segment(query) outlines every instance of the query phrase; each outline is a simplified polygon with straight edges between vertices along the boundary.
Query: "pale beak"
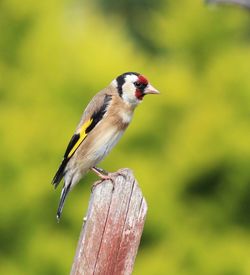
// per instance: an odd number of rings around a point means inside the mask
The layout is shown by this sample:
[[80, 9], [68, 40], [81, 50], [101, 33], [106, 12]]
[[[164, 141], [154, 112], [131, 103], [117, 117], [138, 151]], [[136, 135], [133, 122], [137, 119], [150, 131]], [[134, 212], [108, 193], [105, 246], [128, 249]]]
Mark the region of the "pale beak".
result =
[[146, 95], [147, 94], [159, 94], [161, 93], [150, 84], [149, 83], [143, 93]]

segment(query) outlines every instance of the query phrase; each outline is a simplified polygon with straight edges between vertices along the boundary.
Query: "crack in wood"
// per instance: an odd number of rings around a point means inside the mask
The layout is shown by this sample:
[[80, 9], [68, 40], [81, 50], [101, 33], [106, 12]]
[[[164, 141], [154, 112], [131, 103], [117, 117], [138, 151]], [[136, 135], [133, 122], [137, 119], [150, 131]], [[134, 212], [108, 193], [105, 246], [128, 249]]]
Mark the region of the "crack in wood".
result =
[[112, 201], [113, 193], [112, 191], [111, 199], [109, 205], [109, 207], [107, 213], [106, 219], [105, 221], [103, 230], [101, 239], [100, 244], [97, 255], [95, 264], [93, 272], [94, 275], [95, 273], [95, 271], [97, 264], [100, 252], [102, 245], [103, 238], [105, 233], [107, 223], [109, 215], [109, 212], [111, 207]]
[[115, 262], [117, 262], [118, 257], [120, 253], [121, 246], [123, 238], [125, 225], [126, 225], [128, 213], [130, 208], [131, 198], [133, 194], [135, 184], [135, 180], [133, 180], [132, 189], [130, 194], [129, 201], [126, 213], [124, 222], [120, 238], [118, 251], [117, 254]]

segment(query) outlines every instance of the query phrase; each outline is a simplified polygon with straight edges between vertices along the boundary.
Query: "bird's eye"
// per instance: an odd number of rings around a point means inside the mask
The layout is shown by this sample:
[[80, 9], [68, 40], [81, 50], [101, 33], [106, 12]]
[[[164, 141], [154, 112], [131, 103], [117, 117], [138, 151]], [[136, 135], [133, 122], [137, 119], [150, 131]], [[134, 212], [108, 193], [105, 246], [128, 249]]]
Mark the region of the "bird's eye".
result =
[[144, 85], [140, 82], [139, 83], [138, 81], [134, 83], [135, 86], [140, 89], [143, 88]]

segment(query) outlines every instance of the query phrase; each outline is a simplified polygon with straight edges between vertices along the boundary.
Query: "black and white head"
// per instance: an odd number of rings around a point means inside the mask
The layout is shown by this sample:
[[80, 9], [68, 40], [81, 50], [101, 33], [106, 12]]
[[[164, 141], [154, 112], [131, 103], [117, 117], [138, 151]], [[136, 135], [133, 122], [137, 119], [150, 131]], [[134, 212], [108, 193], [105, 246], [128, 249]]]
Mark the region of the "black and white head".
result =
[[159, 94], [159, 93], [148, 81], [146, 77], [138, 73], [134, 72], [128, 72], [118, 76], [113, 82], [112, 80], [112, 85], [114, 85], [118, 92], [120, 97], [127, 103], [134, 106], [138, 105], [142, 100], [145, 95], [150, 94]]

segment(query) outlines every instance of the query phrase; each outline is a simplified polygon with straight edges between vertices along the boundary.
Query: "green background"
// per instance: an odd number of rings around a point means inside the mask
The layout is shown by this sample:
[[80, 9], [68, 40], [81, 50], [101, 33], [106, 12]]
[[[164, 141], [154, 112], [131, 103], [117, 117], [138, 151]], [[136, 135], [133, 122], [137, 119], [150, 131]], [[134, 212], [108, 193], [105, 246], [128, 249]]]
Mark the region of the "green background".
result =
[[235, 7], [206, 5], [201, 1], [181, 0], [177, 1], [151, 0], [124, 1], [106, 0], [85, 1], [69, 0], [60, 1], [2, 0], [0, 4], [0, 159], [0, 274], [69, 274], [82, 222], [88, 203], [91, 185], [97, 178], [90, 172], [71, 193], [66, 203], [61, 222], [57, 224], [55, 215], [61, 188], [55, 191], [50, 183], [60, 162], [67, 144], [86, 105], [95, 93], [109, 84], [113, 78], [126, 71], [137, 71], [146, 75], [154, 86], [161, 91], [161, 96], [147, 96], [136, 111], [135, 116], [124, 137], [102, 164], [103, 168], [113, 171], [123, 167], [132, 168], [147, 200], [149, 209], [144, 231], [133, 274], [208, 275], [250, 275], [250, 15], [246, 10]]

